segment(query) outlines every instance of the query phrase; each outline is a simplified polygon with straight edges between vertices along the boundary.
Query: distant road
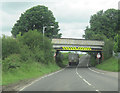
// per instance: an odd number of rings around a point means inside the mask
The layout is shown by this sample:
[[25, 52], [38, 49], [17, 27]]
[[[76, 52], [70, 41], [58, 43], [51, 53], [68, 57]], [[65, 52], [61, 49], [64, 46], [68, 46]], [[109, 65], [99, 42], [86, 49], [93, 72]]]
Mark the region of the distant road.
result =
[[[24, 87], [19, 93], [24, 93], [24, 91], [96, 91], [95, 93], [107, 93], [102, 91], [118, 91], [118, 80], [117, 73], [109, 72], [100, 71], [94, 68], [88, 68], [88, 66], [89, 56], [82, 56], [79, 61], [79, 65], [75, 67], [68, 67], [63, 70], [60, 71], [45, 77], [41, 78], [41, 79], [36, 81], [29, 85]], [[119, 93], [117, 92], [106, 92], [109, 93]], [[92, 93], [94, 92], [89, 92]], [[81, 93], [83, 92], [79, 92]]]

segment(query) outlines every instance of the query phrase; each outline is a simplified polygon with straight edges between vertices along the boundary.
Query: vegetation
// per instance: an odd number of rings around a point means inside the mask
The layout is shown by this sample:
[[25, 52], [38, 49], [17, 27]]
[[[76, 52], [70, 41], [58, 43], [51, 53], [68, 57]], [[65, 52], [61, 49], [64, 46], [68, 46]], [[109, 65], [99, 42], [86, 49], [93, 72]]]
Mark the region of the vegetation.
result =
[[68, 58], [69, 53], [62, 53], [63, 55], [63, 63], [66, 67], [67, 66], [69, 61]]
[[[57, 38], [61, 37], [61, 34], [58, 34], [59, 29], [58, 22], [56, 22], [54, 17], [52, 11], [48, 10], [48, 7], [38, 5], [38, 6], [33, 7], [24, 12], [19, 19], [14, 25], [11, 32], [13, 36], [14, 37], [8, 37], [4, 36], [1, 38], [0, 39], [2, 39], [2, 70], [3, 73], [2, 77], [3, 79], [2, 84], [5, 85], [13, 83], [18, 82], [21, 80], [32, 78], [35, 78], [40, 76], [57, 70], [61, 68], [55, 63], [54, 57], [53, 50], [51, 42], [51, 38], [55, 37]], [[43, 38], [43, 29], [44, 31], [45, 36]]]
[[[85, 38], [88, 39], [93, 39], [91, 38], [100, 40], [104, 38], [100, 38], [105, 36], [109, 39], [110, 38], [114, 39], [114, 38], [118, 33], [118, 26], [119, 28], [118, 21], [118, 15], [120, 15], [119, 11], [118, 13], [119, 10], [113, 9], [109, 9], [105, 11], [102, 10], [98, 12], [97, 13], [97, 14], [92, 15], [90, 19], [90, 27], [87, 27], [85, 31]], [[90, 31], [92, 36], [93, 34], [98, 38], [96, 38], [89, 36], [88, 38], [88, 34], [90, 34]], [[97, 37], [98, 36], [100, 37]]]
[[3, 59], [2, 63], [3, 67], [2, 69], [3, 73], [3, 82], [2, 82], [4, 85], [20, 81], [20, 80], [37, 77], [54, 71], [59, 69], [61, 68], [57, 65], [56, 64], [54, 59], [53, 56], [51, 41], [46, 37], [44, 37], [44, 40], [42, 34], [36, 30], [32, 30], [21, 36], [20, 34], [19, 34], [16, 39], [15, 39], [11, 37], [5, 37], [5, 35], [2, 39], [3, 41], [2, 43], [4, 48], [3, 49]]
[[20, 51], [19, 42], [18, 44], [17, 40], [11, 37], [7, 37], [3, 36], [2, 41], [2, 59], [4, 59], [10, 55], [16, 53], [14, 54], [18, 54]]
[[[120, 31], [118, 22], [119, 18], [118, 16], [120, 16], [120, 10], [113, 9], [109, 9], [105, 11], [102, 10], [91, 16], [90, 21], [90, 27], [87, 26], [85, 30], [85, 36], [84, 34], [85, 39], [96, 40], [102, 40], [106, 43], [105, 44], [103, 48], [103, 54], [104, 60], [106, 60], [110, 58], [111, 57], [112, 57], [113, 50], [117, 53], [119, 50], [120, 52], [119, 47], [120, 44], [117, 42], [120, 40], [118, 40], [120, 37], [118, 34], [119, 30]], [[91, 60], [93, 60], [95, 61], [90, 64], [93, 66], [97, 65], [96, 62], [96, 54], [98, 53], [89, 53], [91, 56]]]
[[[109, 58], [108, 60], [104, 61], [102, 61], [104, 62], [100, 64], [95, 67], [103, 70], [116, 72], [120, 71], [120, 67], [119, 69], [118, 66], [119, 64], [120, 65], [119, 63], [118, 65], [118, 60], [117, 58], [113, 57]], [[109, 65], [108, 66], [108, 64], [109, 64]]]
[[[36, 78], [44, 75], [55, 71], [60, 69], [61, 68], [54, 63], [52, 63], [48, 64], [48, 65], [36, 62], [25, 62], [20, 64], [21, 67], [16, 69], [15, 68], [13, 69], [9, 69], [9, 71], [4, 71], [2, 75], [3, 81], [2, 80], [2, 85], [8, 85], [9, 84], [18, 82], [22, 80], [28, 80], [26, 79]], [[20, 62], [15, 62], [18, 63]]]
[[[19, 34], [21, 31], [21, 35], [22, 35], [30, 30], [34, 30], [36, 29], [40, 32], [42, 33], [43, 29], [44, 26], [45, 28], [45, 35], [50, 38], [56, 37], [57, 38], [61, 37], [61, 34], [58, 34], [59, 29], [58, 22], [55, 21], [55, 17], [53, 15], [52, 11], [48, 10], [48, 7], [43, 6], [39, 5], [34, 7], [33, 7], [29, 9], [22, 14], [21, 15], [21, 16], [14, 26], [13, 25], [12, 32], [11, 30], [13, 36], [16, 37], [18, 33]], [[53, 27], [53, 28], [51, 27], [52, 25]]]
[[60, 52], [58, 50], [56, 57], [56, 61], [57, 65], [61, 67], [65, 67], [66, 65], [66, 61], [65, 63], [66, 60], [65, 55], [64, 55]]

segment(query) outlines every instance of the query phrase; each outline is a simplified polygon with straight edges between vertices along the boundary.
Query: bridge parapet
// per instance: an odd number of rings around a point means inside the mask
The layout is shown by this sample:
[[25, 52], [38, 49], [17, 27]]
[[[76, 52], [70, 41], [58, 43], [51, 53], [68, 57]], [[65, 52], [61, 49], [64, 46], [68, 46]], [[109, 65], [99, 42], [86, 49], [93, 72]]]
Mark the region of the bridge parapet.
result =
[[52, 42], [55, 46], [56, 44], [63, 45], [77, 45], [84, 46], [82, 45], [87, 46], [104, 46], [104, 41], [92, 40], [79, 39], [65, 38], [61, 38], [59, 39], [52, 39]]

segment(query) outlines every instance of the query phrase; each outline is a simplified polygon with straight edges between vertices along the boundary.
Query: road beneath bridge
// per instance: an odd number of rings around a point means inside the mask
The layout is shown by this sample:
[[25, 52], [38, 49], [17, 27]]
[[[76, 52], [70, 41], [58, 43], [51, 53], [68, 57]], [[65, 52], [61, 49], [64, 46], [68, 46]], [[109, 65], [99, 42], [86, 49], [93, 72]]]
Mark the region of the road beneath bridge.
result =
[[[88, 67], [89, 65], [89, 56], [87, 55], [83, 56], [79, 59], [79, 65], [75, 67], [71, 67], [69, 66], [64, 69], [61, 70], [57, 72], [53, 73], [41, 78], [40, 79], [25, 87], [18, 93], [26, 93], [25, 91], [93, 91], [91, 92], [85, 92], [86, 93], [119, 93], [117, 92], [112, 92], [114, 91], [118, 91], [118, 77], [117, 73], [113, 72], [102, 71], [94, 68], [92, 67]], [[104, 92], [106, 91], [113, 91], [111, 92]], [[80, 92], [80, 93], [84, 93], [84, 92]], [[93, 92], [94, 90], [96, 92]], [[53, 93], [55, 92], [51, 92]], [[34, 93], [36, 92], [33, 92]]]

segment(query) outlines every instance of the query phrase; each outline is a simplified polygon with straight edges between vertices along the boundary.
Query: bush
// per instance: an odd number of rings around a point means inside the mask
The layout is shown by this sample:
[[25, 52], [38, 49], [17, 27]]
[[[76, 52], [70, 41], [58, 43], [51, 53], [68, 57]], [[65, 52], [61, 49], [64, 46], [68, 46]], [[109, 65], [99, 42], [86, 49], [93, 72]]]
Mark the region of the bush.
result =
[[0, 36], [0, 61], [2, 58], [2, 38]]
[[104, 60], [106, 60], [111, 57], [112, 57], [113, 53], [113, 40], [111, 39], [106, 39], [105, 42], [105, 44], [103, 48], [103, 52]]
[[7, 37], [3, 36], [2, 41], [2, 59], [4, 59], [8, 57], [9, 55], [14, 54], [19, 54], [20, 52], [19, 42], [15, 39], [11, 37]]
[[66, 65], [64, 66], [68, 65], [69, 60], [68, 59], [69, 53], [62, 53], [63, 55], [63, 65]]
[[2, 68], [4, 72], [6, 72], [11, 69], [17, 69], [15, 68], [20, 67], [20, 63], [21, 59], [20, 61], [20, 55], [16, 54], [12, 54], [6, 58], [2, 61]]
[[43, 35], [39, 32], [36, 30], [32, 31], [31, 29], [30, 31], [26, 33], [22, 36], [18, 36], [17, 38], [19, 42], [20, 41], [22, 46], [21, 47], [21, 58], [25, 61], [29, 60], [29, 59], [37, 62], [41, 62], [47, 64], [49, 63], [47, 62], [52, 62], [53, 60], [52, 46], [50, 40], [46, 37], [45, 36], [43, 40]]
[[62, 67], [66, 66], [63, 64], [63, 56], [61, 52], [58, 52], [56, 56], [56, 62], [58, 66]]
[[97, 65], [97, 61], [96, 58], [97, 52], [92, 52], [88, 53], [90, 54], [90, 65], [93, 66]]

